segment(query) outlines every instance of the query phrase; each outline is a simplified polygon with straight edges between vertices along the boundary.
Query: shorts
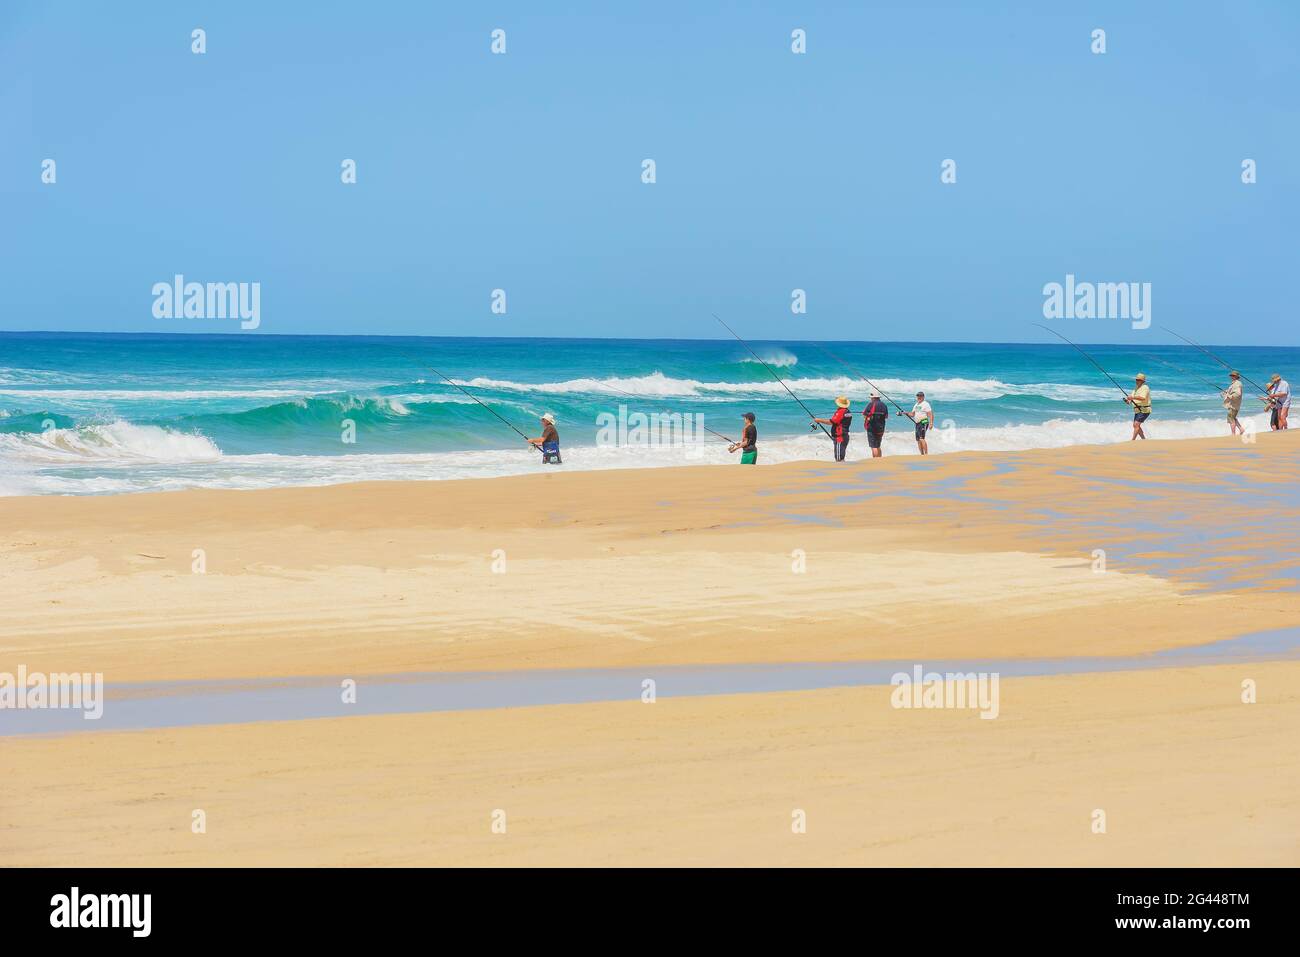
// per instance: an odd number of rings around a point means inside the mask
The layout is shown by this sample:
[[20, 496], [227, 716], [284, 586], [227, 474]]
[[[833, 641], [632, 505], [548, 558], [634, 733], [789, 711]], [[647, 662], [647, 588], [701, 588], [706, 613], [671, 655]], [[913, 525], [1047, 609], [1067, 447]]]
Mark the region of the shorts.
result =
[[917, 423], [915, 427], [915, 438], [919, 441], [925, 439], [926, 433], [929, 427], [929, 421], [923, 421]]
[[1227, 422], [1234, 422], [1238, 421], [1239, 411], [1230, 409], [1227, 412]]
[[846, 435], [841, 438], [834, 439], [834, 456], [836, 461], [844, 461], [849, 440], [849, 437]]
[[756, 464], [757, 458], [757, 449], [749, 451], [743, 451], [741, 457], [740, 464], [745, 465], [749, 465]]
[[870, 448], [875, 449], [879, 449], [882, 443], [884, 432], [883, 428], [879, 430], [867, 429], [867, 438]]
[[1133, 421], [1138, 424], [1145, 422], [1151, 413], [1149, 412], [1139, 412], [1134, 415]]

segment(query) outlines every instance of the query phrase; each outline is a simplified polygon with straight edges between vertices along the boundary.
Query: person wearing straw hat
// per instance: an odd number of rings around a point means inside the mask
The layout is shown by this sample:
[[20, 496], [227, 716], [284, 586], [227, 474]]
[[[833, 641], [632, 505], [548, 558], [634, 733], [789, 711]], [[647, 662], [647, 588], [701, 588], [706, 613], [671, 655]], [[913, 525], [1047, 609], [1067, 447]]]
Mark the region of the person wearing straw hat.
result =
[[1138, 373], [1135, 379], [1136, 386], [1132, 393], [1125, 396], [1124, 401], [1132, 406], [1134, 411], [1132, 440], [1143, 439], [1147, 438], [1143, 429], [1143, 424], [1151, 413], [1151, 405], [1150, 390], [1144, 373]]
[[834, 453], [835, 461], [844, 462], [850, 436], [851, 414], [849, 409], [850, 401], [846, 396], [839, 396], [835, 401], [837, 407], [836, 411], [830, 419], [813, 418], [815, 423], [832, 426], [831, 432], [834, 444]]
[[864, 428], [867, 433], [867, 438], [872, 457], [877, 458], [882, 456], [882, 441], [889, 414], [888, 407], [881, 401], [882, 397], [876, 389], [872, 388], [870, 392], [870, 402], [863, 410]]
[[534, 447], [541, 450], [543, 457], [543, 464], [562, 464], [559, 446], [558, 432], [555, 425], [555, 416], [549, 412], [542, 415], [540, 419], [543, 433], [539, 438], [526, 440]]
[[1272, 430], [1286, 430], [1291, 400], [1288, 382], [1282, 378], [1280, 374], [1275, 373], [1271, 376], [1267, 388], [1268, 397], [1263, 399], [1268, 405], [1270, 412], [1270, 426]]
[[1230, 373], [1230, 385], [1223, 393], [1222, 403], [1226, 412], [1231, 435], [1244, 434], [1244, 429], [1240, 423], [1238, 418], [1243, 397], [1240, 372], [1233, 369]]

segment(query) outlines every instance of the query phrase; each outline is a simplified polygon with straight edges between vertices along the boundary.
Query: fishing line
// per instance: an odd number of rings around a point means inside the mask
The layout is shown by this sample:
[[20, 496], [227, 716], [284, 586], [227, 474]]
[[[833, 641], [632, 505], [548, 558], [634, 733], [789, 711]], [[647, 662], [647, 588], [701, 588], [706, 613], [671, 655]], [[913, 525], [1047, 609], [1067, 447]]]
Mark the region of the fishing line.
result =
[[832, 438], [829, 432], [822, 423], [817, 422], [817, 418], [789, 387], [779, 375], [737, 334], [722, 320], [716, 314], [712, 314], [714, 318], [735, 338], [742, 344], [759, 363], [763, 365], [808, 415], [827, 437]]
[[1032, 324], [1052, 333], [1073, 347], [1100, 371], [1127, 398], [1131, 395], [1124, 389], [1097, 361], [1080, 347], [1055, 330], [1043, 325], [1036, 323]]
[[1146, 357], [1153, 360], [1161, 363], [1175, 370], [1199, 380], [1206, 385], [1211, 387], [1220, 393], [1224, 393], [1227, 391], [1216, 384], [1191, 371], [1182, 368], [1157, 356], [1147, 354]]
[[406, 353], [401, 353], [408, 358], [418, 363], [421, 367], [433, 372], [452, 386], [475, 401], [522, 438], [531, 443], [529, 437], [480, 399], [432, 366], [418, 360]]
[[911, 417], [911, 413], [906, 410], [886, 394], [876, 385], [864, 375], [863, 375], [830, 350], [819, 344], [813, 343], [814, 346], [820, 349], [833, 359], [845, 366], [852, 373], [863, 380], [896, 408], [902, 414]]
[[[1233, 367], [1210, 351], [1204, 347], [1193, 341], [1166, 327], [1158, 327], [1198, 349], [1231, 371]], [[1263, 395], [1271, 398], [1271, 394], [1248, 378], [1243, 375], [1240, 377], [1250, 384]]]

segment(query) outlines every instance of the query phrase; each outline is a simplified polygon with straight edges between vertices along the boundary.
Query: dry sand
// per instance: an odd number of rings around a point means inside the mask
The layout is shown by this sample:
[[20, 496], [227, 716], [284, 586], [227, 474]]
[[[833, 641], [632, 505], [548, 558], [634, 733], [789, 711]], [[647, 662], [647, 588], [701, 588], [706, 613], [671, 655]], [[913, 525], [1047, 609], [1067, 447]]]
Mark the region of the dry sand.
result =
[[[891, 459], [837, 467], [830, 463], [564, 473], [459, 482], [366, 484], [325, 488], [0, 500], [0, 670], [100, 671], [109, 683], [142, 680], [756, 662], [1133, 655], [1300, 624], [1296, 547], [1300, 509], [1289, 479], [1300, 464], [1300, 443], [1281, 433], [1248, 445], [1229, 439]], [[1300, 730], [1300, 663], [1252, 664], [1003, 680], [1001, 715], [891, 709], [887, 688], [815, 691], [71, 735], [0, 740], [9, 782], [0, 794], [0, 858], [9, 863], [194, 864], [288, 863], [1297, 864], [1300, 794], [1294, 743]], [[190, 833], [192, 810], [208, 812], [207, 834]], [[492, 810], [506, 811], [507, 834], [490, 833]], [[807, 834], [791, 834], [793, 810], [807, 811]], [[1258, 703], [1240, 702], [1244, 679], [1258, 683]], [[1106, 811], [1107, 833], [1092, 833], [1093, 810]], [[207, 573], [192, 571], [201, 548]]]

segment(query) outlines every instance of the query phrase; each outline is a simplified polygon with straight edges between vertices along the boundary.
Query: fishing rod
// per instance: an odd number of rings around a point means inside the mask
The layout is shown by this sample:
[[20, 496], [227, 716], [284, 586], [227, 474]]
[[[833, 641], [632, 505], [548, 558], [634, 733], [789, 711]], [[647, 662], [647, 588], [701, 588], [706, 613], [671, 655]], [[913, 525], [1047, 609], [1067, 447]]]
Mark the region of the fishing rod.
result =
[[827, 437], [831, 438], [830, 432], [821, 423], [817, 422], [817, 418], [789, 387], [779, 375], [729, 326], [714, 313], [714, 318], [735, 338], [743, 345], [758, 362], [764, 366], [809, 416], [813, 420], [813, 424], [819, 427]]
[[1110, 382], [1116, 386], [1126, 398], [1130, 397], [1129, 392], [1122, 387], [1101, 365], [1080, 347], [1052, 328], [1036, 323], [1032, 324], [1052, 333], [1074, 348], [1099, 370]]
[[[1216, 355], [1204, 347], [1167, 327], [1158, 327], [1198, 349], [1231, 371], [1233, 367]], [[1271, 397], [1269, 393], [1248, 378], [1243, 375], [1241, 377], [1263, 395], [1267, 397]]]
[[891, 398], [870, 380], [851, 366], [844, 360], [820, 344], [813, 343], [813, 345], [841, 364], [856, 376], [864, 381], [897, 409], [899, 413], [910, 417], [911, 413], [906, 410]]
[[455, 382], [450, 378], [426, 363], [421, 362], [408, 354], [402, 353], [414, 361], [419, 362], [420, 366], [433, 372], [453, 387], [468, 396], [488, 411], [527, 442], [531, 443], [531, 439], [488, 405], [472, 393]]
[[1147, 358], [1161, 363], [1175, 370], [1199, 380], [1199, 381], [1221, 393], [1228, 391], [1220, 387], [1215, 383], [1195, 373], [1180, 367], [1157, 356], [1153, 355], [1147, 354]]
[[[645, 398], [626, 391], [613, 386], [605, 381], [604, 386], [627, 397], [639, 400]], [[702, 425], [699, 427], [733, 445], [737, 444], [735, 441], [719, 432]], [[676, 414], [670, 411], [666, 414]]]

